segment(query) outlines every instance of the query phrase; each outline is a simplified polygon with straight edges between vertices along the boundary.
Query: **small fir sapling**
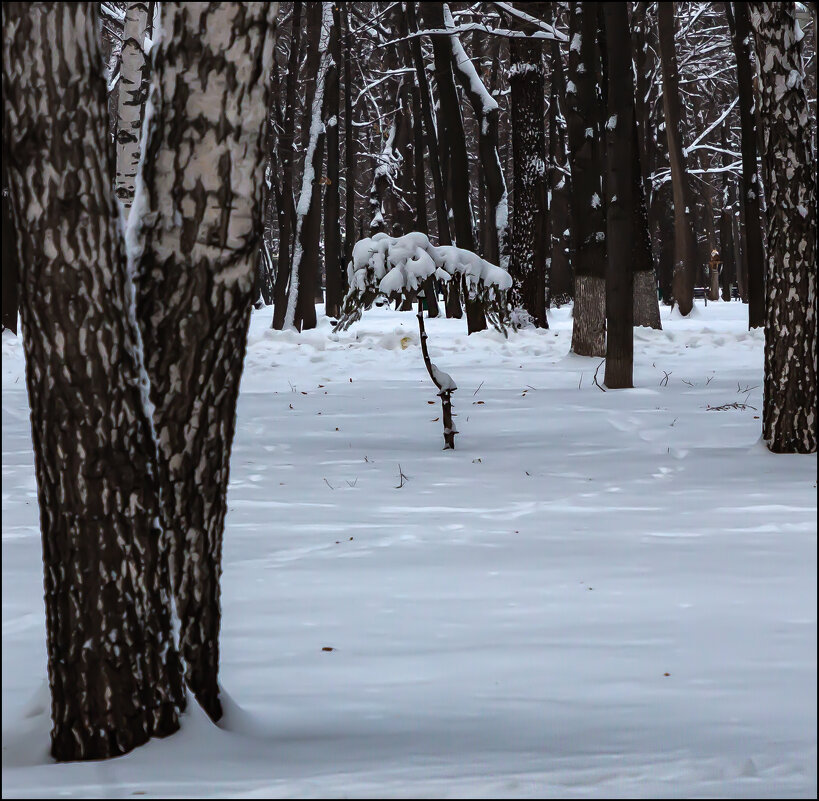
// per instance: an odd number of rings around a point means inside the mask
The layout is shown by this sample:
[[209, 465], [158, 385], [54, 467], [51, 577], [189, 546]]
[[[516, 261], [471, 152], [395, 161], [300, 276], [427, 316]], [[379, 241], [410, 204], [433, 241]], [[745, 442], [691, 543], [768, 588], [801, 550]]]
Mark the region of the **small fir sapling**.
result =
[[380, 295], [392, 300], [418, 300], [418, 320], [422, 353], [427, 370], [438, 391], [442, 403], [445, 449], [454, 449], [455, 428], [452, 419], [451, 393], [457, 389], [452, 377], [432, 363], [429, 356], [423, 318], [423, 285], [427, 278], [434, 277], [443, 282], [464, 280], [470, 298], [479, 301], [489, 322], [506, 336], [510, 322], [507, 295], [513, 281], [507, 271], [486, 261], [470, 251], [453, 246], [434, 246], [425, 234], [416, 231], [395, 238], [381, 232], [360, 240], [353, 247], [352, 259], [347, 268], [349, 287], [335, 331], [345, 330], [362, 316], [364, 310], [369, 309]]

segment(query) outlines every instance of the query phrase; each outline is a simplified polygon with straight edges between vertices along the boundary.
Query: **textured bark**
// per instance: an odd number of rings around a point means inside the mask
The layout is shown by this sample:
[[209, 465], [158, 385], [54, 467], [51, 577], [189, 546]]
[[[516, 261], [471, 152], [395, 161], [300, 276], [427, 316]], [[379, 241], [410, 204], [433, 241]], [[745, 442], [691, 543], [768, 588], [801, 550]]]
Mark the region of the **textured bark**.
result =
[[[450, 190], [455, 234], [455, 244], [459, 247], [475, 252], [476, 248], [473, 215], [470, 200], [469, 164], [464, 126], [451, 63], [451, 42], [439, 36], [433, 36], [432, 41], [436, 76], [441, 112], [440, 118], [446, 138], [449, 155], [449, 171], [448, 182]], [[481, 303], [465, 294], [465, 299], [468, 333], [485, 330], [487, 325]], [[446, 4], [423, 2], [421, 6], [425, 24], [431, 29], [444, 29]], [[451, 297], [454, 287], [450, 291]]]
[[2, 328], [8, 329], [17, 334], [18, 311], [19, 305], [19, 278], [16, 236], [8, 191], [8, 182], [6, 173], [8, 160], [5, 139], [3, 143], [2, 168]]
[[140, 392], [141, 368], [128, 281], [111, 185], [113, 154], [107, 139], [106, 89], [99, 50], [97, 3], [4, 3], [3, 8], [3, 132], [19, 262], [28, 266], [21, 276], [21, 312], [43, 548], [48, 667], [52, 704], [51, 754], [58, 760], [99, 759], [125, 753], [154, 735], [166, 735], [178, 728], [178, 712], [183, 703], [180, 665], [172, 637], [165, 546], [157, 526], [158, 502], [150, 424]]
[[549, 204], [550, 239], [549, 284], [551, 296], [559, 303], [573, 296], [573, 279], [569, 254], [569, 239], [570, 235], [569, 218], [570, 179], [568, 174], [565, 125], [566, 89], [559, 43], [554, 39], [551, 43], [551, 81], [549, 119], [549, 183], [551, 191], [551, 200]]
[[633, 246], [634, 250], [633, 263], [634, 280], [633, 289], [633, 325], [653, 328], [657, 330], [662, 328], [659, 308], [653, 255], [651, 243], [641, 164], [637, 122], [635, 117], [633, 121], [632, 167], [633, 208]]
[[274, 310], [271, 327], [278, 330], [282, 329], [287, 309], [287, 287], [291, 269], [293, 249], [293, 239], [296, 223], [295, 204], [293, 199], [294, 179], [293, 161], [294, 155], [296, 93], [302, 45], [302, 2], [295, 0], [292, 12], [292, 29], [287, 68], [285, 110], [282, 134], [279, 140], [279, 160], [282, 170], [281, 202], [278, 211], [279, 235], [279, 250], [278, 265], [274, 290]]
[[675, 48], [674, 23], [674, 4], [669, 2], [660, 2], [658, 6], [658, 25], [663, 84], [663, 105], [670, 163], [674, 211], [675, 259], [673, 277], [673, 294], [681, 314], [688, 315], [693, 307], [693, 286], [698, 264], [697, 246], [693, 223], [694, 204], [686, 169], [686, 163], [683, 151], [682, 132], [686, 128], [679, 89], [679, 76]]
[[749, 3], [760, 72], [760, 107], [765, 145], [763, 167], [769, 213], [768, 230], [768, 282], [765, 334], [765, 366], [763, 420], [763, 437], [772, 451], [779, 453], [814, 453], [817, 449], [817, 352], [816, 219], [815, 157], [808, 133], [810, 110], [804, 86], [801, 34], [795, 15], [795, 3], [753, 3]]
[[346, 4], [339, 4], [339, 11], [342, 16], [344, 28], [344, 76], [345, 164], [345, 201], [344, 270], [342, 274], [343, 285], [346, 290], [346, 266], [352, 259], [352, 252], [355, 239], [355, 140], [353, 124], [353, 103], [352, 98], [353, 86], [352, 73], [353, 43], [349, 21], [348, 10]]
[[761, 186], [757, 172], [757, 143], [758, 133], [755, 119], [753, 89], [754, 68], [748, 3], [735, 3], [735, 17], [731, 11], [731, 3], [725, 3], [726, 14], [732, 25], [732, 37], [737, 66], [737, 85], [741, 132], [742, 176], [742, 200], [745, 218], [744, 235], [744, 270], [747, 277], [746, 289], [749, 306], [749, 328], [761, 327], [766, 324], [764, 267], [765, 261], [760, 208]]
[[325, 313], [329, 316], [337, 316], [340, 312], [343, 295], [343, 281], [344, 265], [341, 241], [339, 175], [339, 134], [338, 130], [339, 104], [339, 68], [341, 57], [340, 31], [341, 25], [339, 4], [333, 4], [333, 24], [330, 34], [329, 48], [331, 58], [326, 81], [326, 97], [324, 119], [327, 142], [327, 159], [326, 184], [324, 200], [324, 252], [326, 283]]
[[[545, 95], [542, 59], [542, 39], [513, 38], [510, 43], [510, 75], [513, 166], [514, 213], [513, 218], [510, 269], [514, 282], [511, 294], [513, 306], [522, 306], [538, 327], [548, 328], [546, 313], [549, 291], [546, 264], [549, 226], [548, 217], [545, 135]], [[528, 4], [522, 3], [520, 6], [524, 11]]]
[[[732, 299], [731, 290], [736, 270], [735, 265], [736, 260], [733, 231], [734, 204], [735, 200], [734, 183], [727, 169], [723, 173], [722, 196], [722, 208], [720, 220], [720, 246], [723, 264], [721, 277], [722, 299], [727, 302]], [[723, 123], [721, 131], [721, 144], [723, 151], [723, 167], [727, 167], [730, 156], [728, 154], [727, 123]]]
[[634, 121], [632, 65], [627, 6], [625, 2], [608, 2], [603, 5], [606, 41], [608, 90], [607, 155], [607, 227], [606, 326], [607, 330], [605, 384], [608, 388], [628, 388], [633, 386], [633, 264], [636, 255], [641, 249], [641, 243], [635, 240], [635, 218], [639, 212], [635, 189], [635, 156], [636, 141]]
[[136, 177], [140, 155], [140, 135], [148, 89], [149, 63], [144, 52], [144, 38], [151, 32], [154, 3], [130, 2], [126, 4], [120, 65], [120, 77], [118, 82], [116, 149], [116, 193], [127, 215], [133, 201]]
[[278, 4], [254, 3], [162, 3], [162, 37], [152, 54], [151, 103], [153, 107], [142, 174], [144, 189], [135, 199], [134, 212], [141, 211], [137, 252], [138, 316], [144, 344], [157, 439], [163, 523], [172, 536], [172, 570], [187, 684], [212, 719], [221, 717], [218, 687], [221, 551], [231, 446], [234, 432], [236, 401], [243, 363], [259, 244], [264, 131], [268, 105], [265, 89], [272, 59], [273, 24]]
[[309, 45], [306, 67], [307, 81], [302, 129], [303, 166], [301, 187], [296, 207], [294, 247], [287, 292], [287, 308], [283, 324], [284, 329], [294, 328], [300, 331], [315, 328], [317, 320], [315, 306], [320, 268], [319, 245], [321, 218], [321, 177], [326, 137], [322, 120], [327, 75], [330, 63], [329, 38], [332, 25], [331, 2], [308, 4], [307, 16], [308, 20], [306, 37]]
[[571, 207], [570, 250], [575, 280], [572, 344], [573, 353], [586, 356], [605, 356], [605, 252], [606, 224], [602, 202], [602, 163], [599, 142], [597, 91], [599, 80], [599, 58], [597, 46], [597, 2], [570, 2], [570, 40], [573, 44], [579, 40], [579, 47], [571, 44], [569, 55], [569, 86], [567, 90], [567, 119], [571, 180]]

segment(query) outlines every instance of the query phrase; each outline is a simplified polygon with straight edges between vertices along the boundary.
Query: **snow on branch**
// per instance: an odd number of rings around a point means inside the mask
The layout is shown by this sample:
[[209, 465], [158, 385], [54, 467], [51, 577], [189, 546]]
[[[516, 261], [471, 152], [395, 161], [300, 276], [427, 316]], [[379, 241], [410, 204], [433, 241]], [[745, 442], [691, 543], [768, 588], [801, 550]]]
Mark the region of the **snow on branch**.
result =
[[507, 271], [486, 261], [471, 251], [453, 246], [433, 246], [425, 233], [412, 232], [399, 237], [391, 237], [380, 231], [373, 236], [359, 240], [353, 247], [352, 259], [347, 268], [349, 289], [336, 330], [344, 330], [361, 317], [364, 310], [370, 307], [378, 296], [382, 295], [391, 300], [417, 297], [422, 293], [424, 282], [430, 277], [446, 283], [464, 278], [469, 296], [483, 303], [488, 318], [496, 329], [506, 332], [506, 294], [513, 282]]

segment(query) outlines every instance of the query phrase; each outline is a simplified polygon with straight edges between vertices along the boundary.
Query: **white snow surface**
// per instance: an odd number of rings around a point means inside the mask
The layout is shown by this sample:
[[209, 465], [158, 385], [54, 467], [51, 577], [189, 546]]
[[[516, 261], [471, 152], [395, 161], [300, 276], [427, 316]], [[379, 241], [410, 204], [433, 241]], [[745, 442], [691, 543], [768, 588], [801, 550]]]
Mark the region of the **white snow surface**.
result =
[[[664, 330], [635, 329], [635, 389], [601, 392], [591, 381], [601, 360], [570, 355], [571, 307], [550, 311], [550, 330], [524, 329], [505, 338], [493, 329], [466, 337], [462, 320], [427, 320], [430, 352], [455, 377], [456, 451], [442, 451], [440, 401], [423, 365], [414, 315], [376, 307], [345, 333], [333, 334], [325, 316], [313, 332], [271, 331], [271, 308], [254, 311], [239, 401], [225, 534], [220, 678], [226, 694], [226, 720], [214, 727], [194, 703], [177, 734], [108, 762], [56, 764], [50, 760], [41, 548], [22, 350], [18, 338], [2, 333], [2, 724], [4, 797], [637, 797], [816, 797], [816, 456], [772, 455], [760, 440], [763, 333], [747, 331], [747, 307], [740, 303], [699, 303], [689, 319], [662, 308]], [[757, 409], [707, 410], [737, 400]], [[408, 479], [399, 490], [399, 467]]]

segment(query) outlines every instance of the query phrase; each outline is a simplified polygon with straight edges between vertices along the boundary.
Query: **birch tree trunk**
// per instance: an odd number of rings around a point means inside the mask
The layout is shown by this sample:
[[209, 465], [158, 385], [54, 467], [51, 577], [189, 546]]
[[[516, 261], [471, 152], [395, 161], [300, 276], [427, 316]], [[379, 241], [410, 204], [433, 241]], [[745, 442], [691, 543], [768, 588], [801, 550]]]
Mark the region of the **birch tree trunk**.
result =
[[126, 5], [117, 102], [116, 167], [116, 193], [125, 211], [126, 220], [133, 201], [135, 183], [140, 154], [140, 135], [147, 95], [149, 66], [144, 50], [144, 38], [152, 32], [153, 3], [130, 2]]
[[674, 24], [674, 3], [662, 2], [658, 4], [659, 41], [663, 82], [663, 105], [670, 163], [674, 211], [675, 262], [673, 276], [673, 293], [681, 315], [688, 315], [693, 307], [694, 278], [698, 265], [697, 245], [693, 224], [694, 203], [688, 178], [681, 131], [685, 128], [683, 110], [679, 90], [679, 76], [675, 47]]
[[803, 36], [795, 18], [795, 3], [749, 3], [760, 73], [760, 106], [765, 146], [763, 166], [769, 214], [768, 229], [768, 283], [765, 334], [765, 367], [763, 421], [763, 437], [775, 453], [814, 453], [817, 449], [817, 351], [816, 218], [815, 157], [808, 132], [810, 109], [805, 91], [801, 41]]
[[157, 441], [163, 522], [172, 539], [171, 561], [186, 682], [212, 719], [222, 716], [218, 687], [221, 555], [230, 454], [260, 240], [260, 206], [264, 161], [263, 146], [268, 105], [266, 86], [272, 61], [273, 29], [278, 3], [162, 3], [162, 34], [154, 53], [147, 148], [141, 178], [145, 188], [135, 197], [134, 212], [140, 213], [138, 237], [133, 249], [138, 290], [138, 317], [143, 339]]
[[635, 165], [636, 129], [634, 124], [633, 89], [630, 37], [626, 2], [609, 2], [602, 5], [605, 25], [608, 88], [607, 155], [607, 227], [606, 324], [607, 330], [605, 383], [608, 388], [629, 388], [633, 386], [633, 282], [634, 260], [643, 243], [635, 240], [637, 208], [635, 201]]
[[157, 525], [158, 498], [150, 420], [143, 405], [138, 337], [111, 183], [113, 156], [108, 140], [106, 90], [99, 50], [96, 3], [4, 3], [3, 8], [3, 134], [20, 263], [27, 265], [21, 276], [21, 312], [43, 548], [48, 667], [52, 715], [51, 754], [58, 760], [99, 759], [125, 753], [154, 735], [167, 735], [178, 728], [178, 713], [183, 704], [181, 670], [172, 635], [165, 542]]
[[605, 252], [606, 224], [602, 200], [602, 162], [600, 150], [597, 93], [599, 78], [599, 58], [597, 46], [597, 2], [570, 2], [570, 44], [567, 93], [567, 119], [571, 180], [571, 208], [570, 249], [575, 279], [572, 344], [573, 353], [585, 356], [605, 356]]

